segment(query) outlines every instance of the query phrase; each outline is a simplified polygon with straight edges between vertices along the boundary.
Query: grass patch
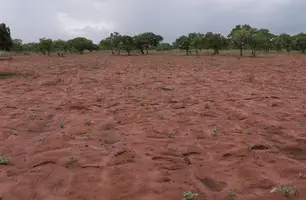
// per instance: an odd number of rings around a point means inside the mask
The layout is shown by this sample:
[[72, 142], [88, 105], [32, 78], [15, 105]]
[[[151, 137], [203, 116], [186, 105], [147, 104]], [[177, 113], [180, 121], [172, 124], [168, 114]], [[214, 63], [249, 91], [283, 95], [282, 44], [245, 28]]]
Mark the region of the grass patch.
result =
[[21, 76], [25, 78], [28, 78], [26, 77], [33, 75], [29, 73], [13, 72], [0, 72], [0, 79], [6, 79], [17, 76]]

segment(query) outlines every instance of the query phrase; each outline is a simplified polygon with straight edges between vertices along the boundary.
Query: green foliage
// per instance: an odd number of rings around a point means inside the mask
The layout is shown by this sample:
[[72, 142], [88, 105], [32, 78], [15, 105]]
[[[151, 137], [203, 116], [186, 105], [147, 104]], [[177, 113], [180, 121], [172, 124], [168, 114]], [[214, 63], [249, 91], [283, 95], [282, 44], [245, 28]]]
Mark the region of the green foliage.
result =
[[287, 189], [283, 183], [280, 188], [279, 187], [279, 191], [286, 197], [289, 197], [290, 195], [295, 194], [296, 190], [294, 186], [289, 186]]
[[134, 40], [131, 36], [125, 35], [121, 36], [118, 38], [120, 39], [119, 48], [123, 50], [127, 51], [128, 55], [130, 55], [131, 51], [134, 49], [135, 45]]
[[155, 49], [155, 50], [160, 51], [168, 51], [173, 49], [173, 46], [171, 44], [167, 43], [161, 43], [157, 45]]
[[180, 48], [178, 49], [186, 50], [186, 54], [188, 55], [192, 53], [190, 51], [191, 45], [191, 41], [189, 37], [184, 35], [182, 36], [181, 36], [178, 38], [176, 40], [173, 45], [176, 47]]
[[6, 158], [0, 158], [0, 165], [8, 165], [9, 160]]
[[12, 50], [15, 51], [19, 52], [23, 50], [23, 43], [21, 39], [14, 39], [12, 40], [13, 42]]
[[8, 51], [12, 49], [13, 45], [13, 41], [12, 41], [10, 28], [4, 23], [0, 23], [0, 50], [6, 50]]
[[187, 192], [185, 192], [184, 191], [182, 200], [193, 200], [199, 195], [190, 191]]
[[77, 52], [83, 54], [84, 50], [93, 51], [101, 49], [104, 50], [111, 50], [113, 54], [117, 53], [119, 56], [122, 49], [130, 55], [133, 50], [137, 50], [142, 54], [148, 54], [150, 49], [154, 49], [158, 51], [165, 51], [177, 48], [185, 50], [187, 55], [191, 55], [191, 50], [195, 50], [197, 55], [202, 49], [213, 50], [213, 55], [219, 54], [220, 50], [233, 48], [240, 50], [240, 54], [242, 57], [244, 49], [250, 49], [253, 55], [256, 56], [255, 52], [260, 50], [267, 52], [271, 50], [281, 51], [285, 49], [288, 53], [292, 50], [299, 51], [305, 54], [306, 48], [306, 33], [300, 33], [296, 35], [291, 35], [284, 33], [277, 35], [272, 34], [268, 29], [263, 28], [259, 29], [252, 27], [248, 24], [244, 24], [236, 25], [226, 37], [219, 33], [208, 32], [202, 33], [193, 32], [178, 37], [172, 45], [168, 43], [160, 43], [163, 41], [163, 37], [152, 32], [145, 32], [134, 36], [122, 35], [118, 32], [114, 32], [104, 39], [100, 41], [99, 45], [94, 44], [93, 41], [84, 37], [78, 37], [65, 41], [60, 39], [52, 41], [52, 39], [42, 38], [37, 42], [23, 44], [22, 40], [18, 39], [12, 39], [10, 28], [3, 23], [0, 23], [0, 50], [6, 50], [35, 52], [39, 52], [50, 55], [51, 51]]
[[40, 41], [39, 44], [40, 52], [44, 54], [45, 55], [47, 51], [49, 57], [52, 49], [53, 42], [52, 39], [41, 38], [39, 41]]
[[94, 47], [93, 41], [88, 39], [84, 37], [77, 37], [73, 39], [67, 41], [68, 48], [69, 48], [76, 51], [81, 54], [83, 54], [84, 50], [87, 50], [92, 51]]

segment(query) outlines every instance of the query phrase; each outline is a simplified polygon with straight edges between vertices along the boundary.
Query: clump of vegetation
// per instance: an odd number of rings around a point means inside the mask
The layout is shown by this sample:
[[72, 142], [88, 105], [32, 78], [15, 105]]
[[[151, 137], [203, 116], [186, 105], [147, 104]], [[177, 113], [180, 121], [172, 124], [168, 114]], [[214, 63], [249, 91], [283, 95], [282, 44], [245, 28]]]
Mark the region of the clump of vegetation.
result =
[[219, 133], [216, 127], [215, 129], [214, 127], [213, 132], [213, 136], [215, 137], [219, 135]]
[[279, 187], [279, 191], [286, 197], [290, 197], [288, 196], [295, 194], [296, 190], [294, 186], [289, 186], [287, 189], [283, 183], [280, 188]]
[[7, 165], [9, 162], [10, 161], [6, 158], [0, 158], [0, 165]]
[[236, 194], [232, 192], [230, 192], [227, 197], [227, 200], [235, 200], [236, 198]]
[[163, 115], [159, 115], [158, 117], [160, 120], [164, 120], [164, 116]]
[[253, 145], [249, 145], [248, 147], [248, 151], [251, 151], [253, 147]]
[[252, 128], [248, 128], [247, 130], [247, 134], [250, 135], [252, 134], [253, 130]]
[[275, 187], [271, 189], [270, 193], [273, 193], [278, 192], [282, 193], [284, 197], [289, 197], [291, 195], [296, 195], [296, 188], [293, 186], [289, 186], [287, 189], [286, 187], [283, 183], [279, 188]]
[[60, 126], [61, 129], [65, 128], [64, 127], [64, 123], [61, 123]]
[[169, 132], [168, 136], [171, 138], [173, 138], [175, 135], [175, 130], [174, 132], [173, 130]]
[[183, 196], [182, 200], [193, 200], [199, 195], [190, 191], [187, 192], [183, 192]]

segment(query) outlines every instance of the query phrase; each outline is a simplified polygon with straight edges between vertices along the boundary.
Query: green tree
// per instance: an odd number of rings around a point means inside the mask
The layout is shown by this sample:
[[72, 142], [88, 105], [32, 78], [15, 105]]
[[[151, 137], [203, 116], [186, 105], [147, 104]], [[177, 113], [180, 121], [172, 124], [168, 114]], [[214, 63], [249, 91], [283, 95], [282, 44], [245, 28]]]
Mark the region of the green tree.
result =
[[300, 52], [305, 53], [306, 47], [306, 34], [304, 33], [300, 33], [298, 34], [294, 36], [293, 36], [295, 44], [297, 50], [302, 51]]
[[157, 47], [158, 44], [162, 41], [163, 41], [163, 37], [159, 35], [157, 35], [151, 32], [146, 32], [138, 35], [134, 36], [135, 44], [137, 49], [140, 50], [141, 53], [144, 54], [144, 50], [146, 50], [146, 54], [148, 54], [148, 50], [151, 48]]
[[13, 41], [11, 37], [11, 32], [9, 27], [4, 23], [0, 23], [0, 49], [8, 51], [12, 49], [13, 45]]
[[52, 51], [52, 46], [53, 42], [52, 39], [42, 38], [39, 41], [39, 45], [41, 53], [43, 53], [45, 55], [47, 52], [50, 57], [51, 49]]
[[15, 51], [19, 52], [23, 50], [23, 43], [21, 39], [13, 39], [13, 45], [12, 50]]
[[57, 39], [59, 40], [54, 40], [53, 43], [53, 49], [56, 51], [64, 51], [66, 54], [68, 51], [68, 45], [66, 41], [65, 40]]
[[207, 32], [205, 35], [205, 39], [203, 44], [209, 49], [213, 49], [214, 50], [213, 55], [218, 55], [220, 50], [226, 47], [227, 45], [227, 40], [224, 36], [219, 33], [217, 33]]
[[135, 48], [135, 45], [133, 37], [126, 35], [121, 36], [119, 38], [120, 42], [119, 45], [120, 49], [127, 51], [128, 55], [130, 56], [131, 51]]
[[93, 45], [94, 45], [92, 40], [90, 40], [84, 37], [77, 37], [67, 41], [68, 47], [75, 50], [80, 54], [83, 54], [84, 52], [84, 50], [92, 50]]
[[240, 52], [240, 56], [244, 55], [243, 54], [243, 50], [248, 43], [249, 38], [252, 30], [252, 28], [250, 25], [246, 24], [242, 25], [237, 25], [232, 29], [230, 35], [229, 33], [228, 37], [234, 45], [235, 47], [239, 48]]
[[292, 46], [292, 38], [289, 34], [283, 33], [279, 36], [282, 46], [286, 49], [286, 50], [289, 54], [290, 51]]
[[196, 50], [196, 54], [199, 55], [198, 49], [199, 50], [201, 51], [204, 47], [204, 41], [205, 37], [204, 34], [198, 33], [189, 33], [188, 36], [189, 39], [191, 44], [190, 44], [192, 48], [194, 48]]
[[188, 36], [183, 35], [176, 39], [175, 43], [174, 41], [174, 46], [178, 47], [178, 48], [186, 51], [186, 55], [192, 54], [191, 53], [190, 49], [191, 47], [191, 42]]

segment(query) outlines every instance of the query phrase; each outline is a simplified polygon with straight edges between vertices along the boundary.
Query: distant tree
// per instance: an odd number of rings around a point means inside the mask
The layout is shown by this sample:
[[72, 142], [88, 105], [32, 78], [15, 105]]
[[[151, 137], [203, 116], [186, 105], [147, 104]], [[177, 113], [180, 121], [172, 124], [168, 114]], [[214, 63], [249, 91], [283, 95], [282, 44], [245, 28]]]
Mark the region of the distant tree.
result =
[[252, 28], [250, 25], [246, 24], [242, 25], [237, 25], [232, 29], [230, 35], [229, 33], [228, 37], [234, 45], [235, 47], [239, 48], [240, 52], [240, 56], [244, 55], [243, 54], [243, 50], [248, 43], [249, 38], [252, 30]]
[[291, 38], [294, 38], [294, 41], [296, 49], [302, 52], [303, 53], [305, 53], [306, 47], [306, 34], [304, 33], [300, 33], [296, 35]]
[[15, 51], [19, 52], [23, 50], [23, 43], [21, 39], [13, 39], [13, 45], [12, 50]]
[[8, 51], [12, 49], [13, 45], [13, 41], [12, 41], [10, 28], [4, 23], [0, 23], [0, 49]]
[[59, 40], [54, 40], [53, 43], [53, 49], [57, 51], [64, 51], [66, 54], [68, 51], [68, 45], [66, 41], [65, 40], [57, 39]]
[[219, 33], [206, 32], [205, 36], [208, 47], [209, 48], [214, 50], [213, 56], [214, 55], [218, 55], [220, 50], [220, 49], [224, 48], [227, 44], [227, 40], [224, 36]]
[[171, 44], [167, 43], [161, 43], [157, 45], [158, 46], [154, 48], [158, 51], [168, 51], [174, 48], [173, 47]]
[[127, 51], [128, 55], [130, 56], [131, 51], [135, 48], [135, 45], [133, 37], [126, 35], [122, 35], [124, 36], [121, 36], [118, 38], [120, 41], [119, 45], [120, 49]]
[[52, 39], [42, 38], [39, 40], [39, 45], [41, 53], [43, 53], [45, 56], [47, 52], [48, 53], [49, 57], [52, 49], [53, 40]]
[[134, 36], [135, 44], [136, 48], [143, 54], [144, 54], [144, 49], [146, 52], [147, 55], [150, 48], [158, 47], [157, 46], [161, 41], [163, 41], [163, 37], [159, 35], [157, 35], [151, 32], [147, 32]]
[[204, 34], [198, 33], [190, 33], [189, 32], [188, 37], [190, 41], [190, 46], [196, 50], [196, 54], [199, 55], [198, 50], [200, 50], [201, 51], [204, 47], [204, 38], [205, 38]]
[[191, 49], [191, 42], [188, 36], [182, 35], [184, 36], [181, 36], [178, 38], [176, 40], [173, 44], [174, 46], [178, 47], [178, 48], [186, 51], [186, 55], [187, 55], [191, 54], [190, 47]]
[[279, 37], [282, 45], [286, 50], [288, 53], [290, 52], [292, 43], [292, 39], [290, 35], [285, 33], [282, 33]]
[[92, 51], [92, 47], [94, 46], [93, 41], [88, 39], [84, 37], [77, 37], [73, 39], [67, 41], [68, 47], [76, 50], [79, 54], [83, 54], [84, 50], [88, 50]]

